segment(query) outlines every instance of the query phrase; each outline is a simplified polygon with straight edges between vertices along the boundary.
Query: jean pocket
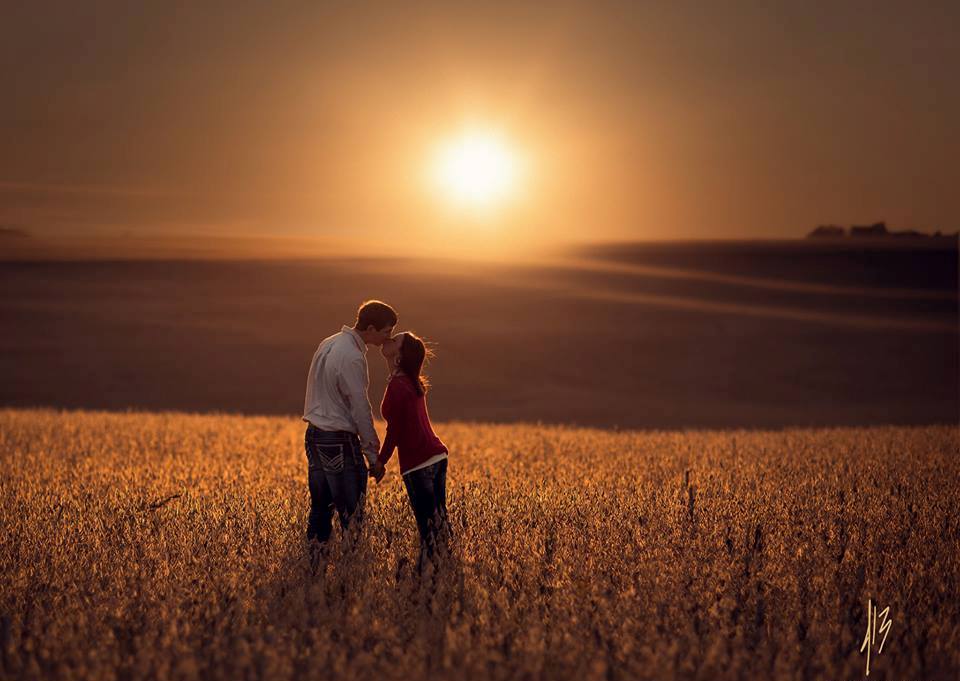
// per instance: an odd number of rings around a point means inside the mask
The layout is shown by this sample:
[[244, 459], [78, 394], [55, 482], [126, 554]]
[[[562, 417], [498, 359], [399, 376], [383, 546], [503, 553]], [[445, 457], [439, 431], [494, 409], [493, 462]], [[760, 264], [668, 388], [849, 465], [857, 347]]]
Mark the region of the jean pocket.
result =
[[315, 444], [314, 446], [318, 454], [321, 467], [326, 473], [339, 473], [343, 471], [344, 465], [344, 444]]

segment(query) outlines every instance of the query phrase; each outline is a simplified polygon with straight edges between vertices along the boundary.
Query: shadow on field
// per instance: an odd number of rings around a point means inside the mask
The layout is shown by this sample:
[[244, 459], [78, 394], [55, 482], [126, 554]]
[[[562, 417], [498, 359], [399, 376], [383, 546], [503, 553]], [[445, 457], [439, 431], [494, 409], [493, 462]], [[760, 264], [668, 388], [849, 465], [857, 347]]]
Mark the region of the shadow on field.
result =
[[447, 551], [436, 569], [431, 563], [419, 575], [413, 546], [391, 546], [372, 536], [368, 529], [358, 542], [339, 541], [339, 533], [320, 554], [311, 552], [306, 543], [290, 546], [273, 578], [264, 583], [258, 591], [254, 609], [260, 625], [283, 637], [296, 639], [306, 655], [294, 661], [296, 675], [310, 677], [320, 669], [341, 670], [346, 674], [357, 656], [367, 656], [363, 664], [382, 668], [384, 672], [401, 667], [410, 674], [435, 672], [444, 668], [449, 625], [457, 625], [465, 595], [464, 569], [458, 550]]

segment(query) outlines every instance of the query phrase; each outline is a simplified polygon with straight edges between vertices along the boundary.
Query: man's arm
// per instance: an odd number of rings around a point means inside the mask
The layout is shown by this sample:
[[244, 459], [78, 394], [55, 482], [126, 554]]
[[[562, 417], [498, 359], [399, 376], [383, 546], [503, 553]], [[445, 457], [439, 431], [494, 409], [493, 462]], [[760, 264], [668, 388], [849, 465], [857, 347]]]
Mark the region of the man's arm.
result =
[[369, 380], [365, 361], [361, 357], [347, 362], [343, 365], [338, 382], [342, 394], [346, 397], [352, 418], [360, 439], [363, 452], [371, 466], [376, 464], [380, 446], [380, 442], [373, 423], [372, 412], [368, 397]]

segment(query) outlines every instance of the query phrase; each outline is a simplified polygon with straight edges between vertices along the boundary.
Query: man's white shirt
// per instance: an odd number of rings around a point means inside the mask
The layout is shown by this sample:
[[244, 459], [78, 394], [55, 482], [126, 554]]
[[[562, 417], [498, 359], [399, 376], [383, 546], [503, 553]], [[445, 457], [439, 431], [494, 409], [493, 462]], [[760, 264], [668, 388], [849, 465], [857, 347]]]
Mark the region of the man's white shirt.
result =
[[373, 424], [372, 411], [368, 396], [369, 376], [366, 355], [366, 345], [360, 335], [351, 327], [343, 326], [341, 331], [323, 340], [313, 356], [307, 379], [303, 420], [323, 430], [344, 430], [358, 433], [364, 455], [372, 467], [376, 462], [380, 447], [380, 441]]

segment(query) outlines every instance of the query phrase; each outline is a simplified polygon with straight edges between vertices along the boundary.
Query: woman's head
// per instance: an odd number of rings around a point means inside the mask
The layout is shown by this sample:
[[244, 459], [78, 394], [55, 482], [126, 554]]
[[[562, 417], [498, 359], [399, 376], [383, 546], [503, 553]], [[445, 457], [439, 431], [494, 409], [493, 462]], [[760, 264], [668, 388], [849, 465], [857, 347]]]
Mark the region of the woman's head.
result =
[[429, 384], [422, 372], [425, 360], [434, 354], [426, 346], [422, 339], [411, 332], [403, 332], [394, 336], [383, 344], [380, 351], [391, 367], [401, 371], [411, 379], [419, 395], [425, 394]]

